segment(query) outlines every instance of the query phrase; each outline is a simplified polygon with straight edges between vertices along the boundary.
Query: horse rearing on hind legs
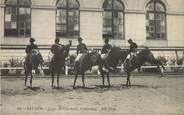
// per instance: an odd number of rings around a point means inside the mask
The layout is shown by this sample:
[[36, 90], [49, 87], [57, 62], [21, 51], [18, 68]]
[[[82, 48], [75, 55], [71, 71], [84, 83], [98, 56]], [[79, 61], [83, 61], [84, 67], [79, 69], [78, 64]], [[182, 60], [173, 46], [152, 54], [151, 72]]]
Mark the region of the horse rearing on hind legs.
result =
[[54, 75], [57, 74], [57, 88], [59, 88], [59, 79], [62, 69], [65, 69], [65, 60], [69, 53], [70, 47], [71, 45], [70, 44], [65, 46], [64, 46], [61, 48], [59, 50], [52, 58], [50, 62], [49, 69], [51, 73], [52, 77], [52, 80], [51, 87], [54, 88]]
[[43, 60], [42, 55], [36, 51], [33, 51], [33, 52], [28, 55], [30, 56], [27, 56], [24, 63], [25, 77], [25, 87], [26, 85], [28, 76], [30, 73], [31, 78], [30, 79], [30, 87], [32, 87], [33, 72], [34, 71], [35, 73], [38, 69], [39, 64], [40, 65], [42, 70], [42, 66]]
[[[141, 67], [145, 62], [147, 62], [151, 64], [156, 65], [159, 69], [161, 69], [160, 67], [160, 66], [164, 69], [165, 69], [161, 61], [156, 59], [155, 58], [152, 52], [146, 47], [147, 48], [145, 48], [139, 52], [136, 56], [132, 58], [131, 63], [130, 65], [128, 62], [129, 61], [125, 61], [123, 65], [124, 69], [124, 70], [127, 74], [127, 80], [126, 85], [127, 87], [131, 86], [130, 77], [132, 71], [136, 69]], [[161, 70], [160, 70], [161, 76], [162, 74]]]

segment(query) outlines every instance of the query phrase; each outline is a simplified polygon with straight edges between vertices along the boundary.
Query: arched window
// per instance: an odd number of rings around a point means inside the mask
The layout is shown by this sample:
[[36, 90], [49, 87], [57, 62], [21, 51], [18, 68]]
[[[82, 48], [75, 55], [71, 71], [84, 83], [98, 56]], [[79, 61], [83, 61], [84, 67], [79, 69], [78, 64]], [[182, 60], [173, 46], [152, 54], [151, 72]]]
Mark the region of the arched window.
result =
[[5, 5], [5, 19], [4, 34], [5, 36], [9, 36], [24, 37], [29, 37], [31, 33], [31, 13], [30, 6], [31, 4], [30, 0], [6, 0]]
[[76, 0], [58, 0], [57, 3], [56, 20], [56, 37], [67, 37], [74, 38], [79, 36], [79, 2]]
[[146, 16], [146, 34], [147, 40], [166, 40], [166, 9], [163, 3], [159, 0], [151, 0], [148, 4], [146, 8], [147, 11]]
[[103, 17], [103, 38], [118, 39], [124, 39], [124, 7], [123, 3], [119, 0], [105, 0], [105, 2], [103, 4], [103, 10], [104, 8]]

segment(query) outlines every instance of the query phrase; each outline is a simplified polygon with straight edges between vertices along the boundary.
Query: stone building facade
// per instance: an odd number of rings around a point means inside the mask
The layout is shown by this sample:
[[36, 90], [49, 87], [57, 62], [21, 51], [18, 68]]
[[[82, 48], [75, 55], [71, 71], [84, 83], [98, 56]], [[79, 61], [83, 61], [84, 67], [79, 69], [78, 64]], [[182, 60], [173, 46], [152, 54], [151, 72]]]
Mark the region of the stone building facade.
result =
[[139, 46], [145, 45], [144, 46], [160, 48], [167, 48], [167, 49], [175, 47], [180, 48], [184, 48], [184, 0], [0, 0], [0, 42], [2, 50], [1, 51], [2, 58], [23, 56], [24, 52], [23, 48], [29, 43], [29, 38], [32, 37], [36, 39], [36, 43], [41, 47], [44, 54], [46, 57], [48, 54], [48, 49], [56, 37], [60, 38], [62, 43], [64, 44], [68, 43], [68, 39], [73, 41], [73, 47], [77, 46], [77, 37], [81, 36], [87, 45], [93, 47], [99, 47], [103, 45], [103, 38], [109, 38], [111, 44], [115, 46], [125, 47], [129, 46], [127, 40], [130, 38], [137, 42]]

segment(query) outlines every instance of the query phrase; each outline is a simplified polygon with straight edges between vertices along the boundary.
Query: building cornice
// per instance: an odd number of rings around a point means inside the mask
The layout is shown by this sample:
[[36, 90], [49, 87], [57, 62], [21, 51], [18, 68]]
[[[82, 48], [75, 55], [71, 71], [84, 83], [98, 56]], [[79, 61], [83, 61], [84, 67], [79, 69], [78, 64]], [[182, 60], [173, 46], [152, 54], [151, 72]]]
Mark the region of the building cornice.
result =
[[[31, 9], [47, 10], [55, 10], [58, 8], [56, 6], [52, 6], [40, 5], [31, 5]], [[125, 12], [127, 14], [146, 14], [146, 11], [145, 10], [133, 9], [125, 9], [124, 13]], [[80, 11], [89, 12], [103, 12], [103, 9], [101, 8], [94, 8], [80, 7], [79, 11], [80, 9]], [[169, 15], [182, 15], [183, 16], [184, 15], [184, 11], [167, 11], [166, 14]], [[0, 7], [3, 8], [5, 7], [5, 4], [0, 4]]]

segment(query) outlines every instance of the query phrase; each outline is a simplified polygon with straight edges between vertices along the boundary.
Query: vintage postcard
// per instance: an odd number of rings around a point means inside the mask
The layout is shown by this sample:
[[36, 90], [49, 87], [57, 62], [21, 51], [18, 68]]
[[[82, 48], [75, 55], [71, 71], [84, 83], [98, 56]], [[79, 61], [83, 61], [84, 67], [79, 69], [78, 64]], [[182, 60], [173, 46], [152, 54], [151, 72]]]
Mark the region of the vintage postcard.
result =
[[184, 5], [184, 0], [0, 0], [0, 88], [1, 92], [0, 99], [0, 114], [3, 115], [184, 115]]

